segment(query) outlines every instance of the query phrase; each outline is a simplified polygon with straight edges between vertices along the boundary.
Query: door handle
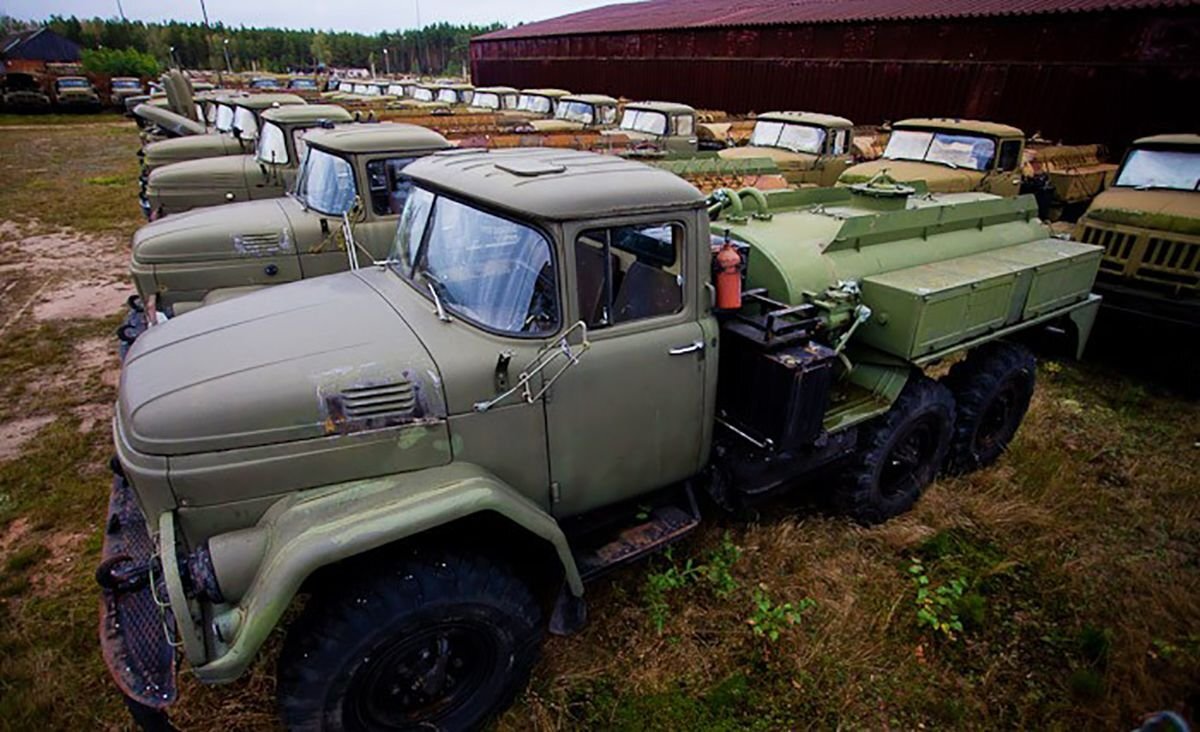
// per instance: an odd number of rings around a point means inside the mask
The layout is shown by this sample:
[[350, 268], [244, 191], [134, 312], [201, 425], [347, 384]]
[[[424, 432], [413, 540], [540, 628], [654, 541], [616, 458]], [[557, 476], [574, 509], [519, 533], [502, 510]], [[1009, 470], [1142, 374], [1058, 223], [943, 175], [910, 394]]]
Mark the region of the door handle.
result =
[[684, 346], [680, 346], [669, 349], [668, 354], [673, 356], [689, 354], [695, 352], [702, 351], [704, 347], [704, 343], [702, 340], [698, 340]]

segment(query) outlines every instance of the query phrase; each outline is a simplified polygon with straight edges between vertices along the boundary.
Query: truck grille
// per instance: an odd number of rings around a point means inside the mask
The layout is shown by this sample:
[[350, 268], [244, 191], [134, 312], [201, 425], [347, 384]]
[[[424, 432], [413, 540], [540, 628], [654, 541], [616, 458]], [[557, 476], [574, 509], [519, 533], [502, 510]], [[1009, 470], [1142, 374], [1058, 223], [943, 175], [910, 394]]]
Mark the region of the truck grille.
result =
[[1100, 268], [1102, 272], [1166, 286], [1174, 290], [1200, 288], [1200, 240], [1187, 240], [1167, 238], [1133, 230], [1110, 228], [1087, 224], [1080, 238], [1083, 242], [1104, 247], [1104, 253]]
[[406, 380], [394, 383], [364, 387], [347, 388], [342, 393], [343, 410], [347, 419], [356, 420], [378, 419], [395, 416], [407, 416], [412, 414], [416, 403], [415, 394], [412, 383]]

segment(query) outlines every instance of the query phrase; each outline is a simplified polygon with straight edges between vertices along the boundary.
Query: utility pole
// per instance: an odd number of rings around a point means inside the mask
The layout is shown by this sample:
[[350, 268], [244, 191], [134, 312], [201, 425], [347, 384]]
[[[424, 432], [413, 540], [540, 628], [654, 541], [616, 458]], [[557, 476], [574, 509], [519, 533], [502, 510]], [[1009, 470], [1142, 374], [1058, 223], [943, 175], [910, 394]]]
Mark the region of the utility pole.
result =
[[206, 9], [205, 0], [200, 0], [200, 4], [202, 11], [202, 15], [204, 23], [205, 28], [208, 29], [209, 25], [209, 21]]
[[416, 27], [419, 31], [421, 27], [420, 11], [419, 0], [414, 0], [415, 4], [416, 16]]
[[127, 19], [124, 13], [122, 5], [121, 0], [115, 0], [118, 8], [118, 12], [120, 17], [123, 22], [127, 22]]
[[231, 64], [229, 50], [229, 39], [225, 38], [223, 41], [224, 56], [226, 64], [226, 69], [228, 73], [232, 74]]
[[384, 48], [383, 51], [385, 63], [385, 75], [390, 75], [390, 56], [388, 48]]

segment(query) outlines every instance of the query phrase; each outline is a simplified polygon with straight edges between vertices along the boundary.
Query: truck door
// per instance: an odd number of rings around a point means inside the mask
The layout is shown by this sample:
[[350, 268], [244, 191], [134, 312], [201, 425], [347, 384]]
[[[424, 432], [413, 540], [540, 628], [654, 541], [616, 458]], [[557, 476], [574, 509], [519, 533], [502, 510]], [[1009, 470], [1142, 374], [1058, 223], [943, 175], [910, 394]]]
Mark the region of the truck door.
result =
[[573, 277], [570, 293], [571, 319], [587, 323], [591, 347], [553, 387], [546, 402], [551, 478], [556, 516], [568, 516], [687, 478], [699, 470], [704, 456], [706, 369], [712, 358], [702, 330], [694, 281], [700, 268], [691, 247], [685, 245], [697, 235], [689, 211], [677, 215], [597, 222], [564, 229], [569, 271]]
[[1022, 157], [1024, 142], [1021, 138], [999, 140], [996, 158], [993, 170], [987, 175], [981, 185], [982, 190], [997, 195], [1008, 197], [1015, 196], [1019, 193], [1022, 179]]
[[834, 128], [827, 131], [826, 146], [826, 153], [818, 163], [820, 169], [819, 174], [818, 185], [824, 187], [832, 187], [844, 171], [852, 162], [850, 153], [851, 137], [851, 130], [847, 128]]

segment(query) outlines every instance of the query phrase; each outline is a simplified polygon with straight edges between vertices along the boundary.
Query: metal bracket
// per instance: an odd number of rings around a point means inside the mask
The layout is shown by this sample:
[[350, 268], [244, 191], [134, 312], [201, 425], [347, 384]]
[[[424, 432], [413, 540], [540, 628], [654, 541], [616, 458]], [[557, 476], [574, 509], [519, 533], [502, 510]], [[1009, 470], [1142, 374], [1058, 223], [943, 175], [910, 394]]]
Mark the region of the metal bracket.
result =
[[[473, 409], [477, 412], [485, 412], [519, 392], [523, 401], [532, 404], [548, 392], [554, 384], [569, 368], [577, 363], [582, 355], [591, 345], [587, 335], [587, 325], [582, 321], [576, 321], [554, 344], [549, 344], [540, 350], [534, 358], [521, 372], [515, 384], [492, 399], [476, 402]], [[530, 385], [531, 380], [540, 374], [559, 358], [563, 358], [566, 362], [550, 377], [536, 393]], [[581, 331], [582, 339], [576, 351], [569, 342], [569, 336], [577, 330]]]

